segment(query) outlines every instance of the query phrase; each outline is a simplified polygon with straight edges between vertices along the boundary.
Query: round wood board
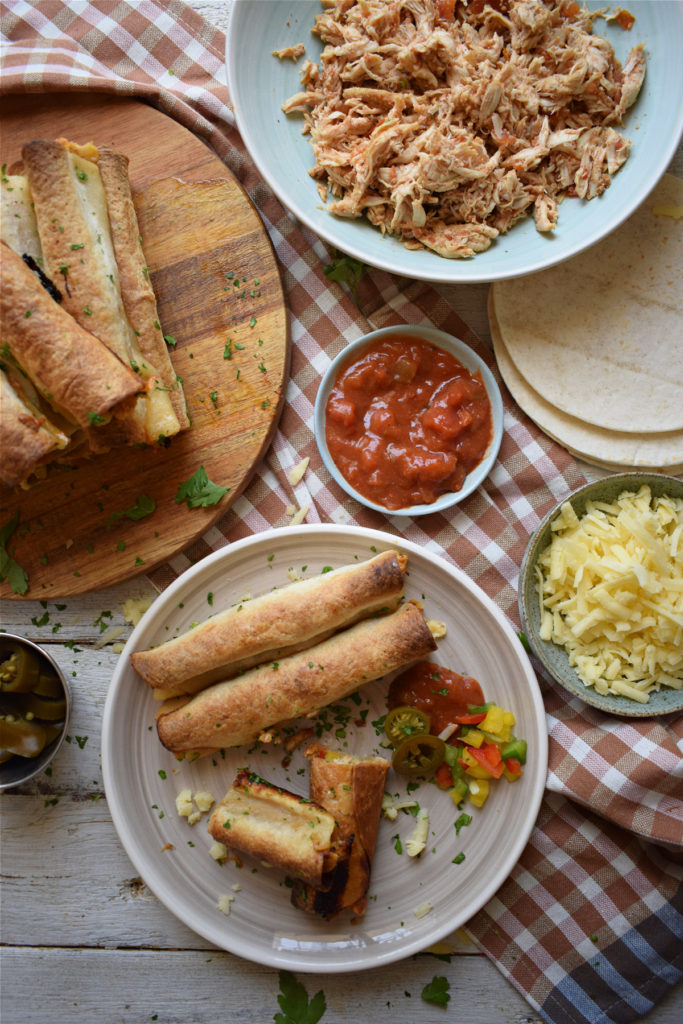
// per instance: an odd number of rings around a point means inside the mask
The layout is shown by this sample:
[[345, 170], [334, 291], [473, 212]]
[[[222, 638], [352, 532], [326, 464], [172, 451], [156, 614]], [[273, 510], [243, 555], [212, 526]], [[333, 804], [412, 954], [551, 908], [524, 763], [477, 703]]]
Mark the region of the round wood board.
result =
[[[192, 425], [166, 448], [122, 448], [66, 468], [52, 466], [46, 479], [26, 491], [15, 492], [0, 505], [0, 529], [18, 513], [18, 524], [6, 548], [29, 576], [25, 595], [13, 594], [7, 581], [0, 583], [0, 597], [38, 599], [72, 595], [114, 584], [156, 567], [189, 544], [223, 516], [248, 483], [254, 467], [270, 443], [284, 401], [290, 351], [285, 300], [275, 255], [264, 225], [246, 193], [220, 159], [188, 130], [157, 110], [137, 101], [99, 95], [52, 94], [5, 98], [0, 139], [0, 160], [11, 168], [26, 140], [64, 136], [78, 142], [111, 145], [130, 158], [129, 174], [164, 334], [177, 340], [170, 357], [183, 382]], [[178, 488], [202, 466], [213, 483], [230, 488], [219, 504], [191, 509], [176, 500]], [[157, 504], [153, 514], [137, 521], [118, 515], [132, 508], [142, 494]]]

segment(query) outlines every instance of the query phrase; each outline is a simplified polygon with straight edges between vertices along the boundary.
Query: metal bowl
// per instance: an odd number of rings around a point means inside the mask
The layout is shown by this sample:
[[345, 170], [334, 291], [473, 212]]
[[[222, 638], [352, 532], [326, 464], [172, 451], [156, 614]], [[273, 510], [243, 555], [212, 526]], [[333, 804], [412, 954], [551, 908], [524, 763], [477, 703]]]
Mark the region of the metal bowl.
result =
[[64, 675], [52, 657], [45, 650], [26, 638], [11, 633], [1, 633], [0, 638], [0, 648], [4, 640], [10, 640], [26, 648], [35, 654], [51, 672], [55, 674], [62, 688], [66, 704], [63, 723], [57, 736], [49, 742], [36, 757], [27, 757], [14, 755], [0, 765], [0, 792], [20, 785], [27, 782], [45, 770], [55, 757], [65, 738], [69, 721], [71, 706], [70, 691]]
[[661, 474], [636, 472], [615, 475], [582, 486], [560, 502], [548, 512], [530, 539], [521, 565], [518, 596], [521, 622], [532, 651], [550, 677], [562, 686], [570, 695], [579, 697], [582, 701], [607, 713], [633, 717], [651, 717], [677, 712], [683, 708], [683, 691], [664, 687], [658, 692], [651, 692], [647, 704], [641, 704], [627, 697], [612, 694], [602, 695], [583, 682], [569, 662], [565, 649], [540, 637], [541, 616], [539, 606], [535, 568], [540, 556], [549, 545], [551, 537], [551, 526], [565, 500], [569, 501], [578, 517], [583, 514], [589, 501], [611, 502], [624, 491], [636, 491], [643, 485], [649, 485], [653, 497], [668, 496], [683, 499], [683, 481]]

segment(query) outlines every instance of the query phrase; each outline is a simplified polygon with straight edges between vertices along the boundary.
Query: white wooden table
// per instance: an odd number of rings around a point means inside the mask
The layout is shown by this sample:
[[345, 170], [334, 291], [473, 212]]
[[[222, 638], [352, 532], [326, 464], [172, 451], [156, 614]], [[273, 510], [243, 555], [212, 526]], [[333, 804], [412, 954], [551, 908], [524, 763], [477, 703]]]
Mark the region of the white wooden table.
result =
[[[213, 1024], [218, 1020], [265, 1024], [278, 1012], [278, 972], [215, 949], [180, 923], [146, 888], [122, 848], [107, 809], [100, 762], [100, 731], [106, 693], [123, 643], [131, 630], [121, 610], [126, 598], [156, 595], [151, 583], [143, 578], [81, 597], [45, 602], [1, 601], [0, 628], [27, 636], [51, 651], [71, 684], [73, 703], [68, 742], [61, 749], [50, 776], [40, 776], [20, 792], [7, 792], [1, 796], [2, 974], [0, 1018], [4, 1024], [60, 1024], [64, 1022]], [[299, 975], [311, 995], [323, 987], [328, 1005], [323, 1024], [432, 1023], [447, 1018], [472, 1024], [528, 1024], [541, 1020], [462, 932], [450, 937], [455, 953], [450, 966], [425, 954], [391, 966], [348, 976]], [[485, 284], [450, 288], [448, 299], [481, 338], [489, 342]], [[678, 988], [646, 1018], [652, 1024], [678, 1024], [683, 1017], [683, 986]], [[449, 1011], [426, 1004], [419, 994], [435, 974], [446, 974], [451, 983]], [[221, 29], [226, 27], [227, 5], [221, 0], [191, 0], [191, 5]], [[681, 150], [671, 169], [683, 174]]]

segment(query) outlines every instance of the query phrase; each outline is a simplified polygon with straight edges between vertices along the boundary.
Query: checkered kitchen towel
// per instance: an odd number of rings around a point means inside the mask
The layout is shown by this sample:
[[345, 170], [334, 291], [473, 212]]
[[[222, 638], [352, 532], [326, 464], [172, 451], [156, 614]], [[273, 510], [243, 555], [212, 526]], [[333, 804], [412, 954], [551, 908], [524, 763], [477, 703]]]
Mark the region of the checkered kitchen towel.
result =
[[[521, 413], [505, 390], [505, 436], [498, 461], [488, 481], [448, 516], [388, 520], [354, 503], [339, 490], [321, 465], [312, 431], [312, 410], [320, 371], [349, 340], [385, 323], [431, 323], [463, 338], [496, 370], [492, 356], [432, 287], [368, 270], [358, 291], [362, 313], [340, 287], [327, 281], [322, 268], [332, 257], [322, 242], [293, 221], [258, 175], [233, 124], [223, 69], [224, 36], [178, 0], [31, 0], [0, 2], [3, 48], [2, 91], [15, 93], [72, 89], [110, 92], [144, 98], [203, 138], [230, 167], [258, 207], [279, 254], [291, 320], [296, 323], [288, 398], [274, 441], [245, 493], [213, 530], [154, 579], [162, 587], [176, 572], [218, 546], [284, 522], [286, 507], [309, 504], [308, 521], [343, 521], [392, 530], [457, 562], [517, 624], [516, 579], [526, 541], [547, 509], [584, 480], [570, 455], [544, 435]], [[642, 1018], [683, 975], [683, 766], [683, 720], [627, 721], [604, 716], [542, 679], [550, 739], [550, 759], [546, 797], [530, 840], [511, 876], [467, 928], [474, 939], [530, 1004], [551, 1024], [626, 1022]], [[305, 455], [311, 456], [309, 471], [293, 491], [287, 473]]]

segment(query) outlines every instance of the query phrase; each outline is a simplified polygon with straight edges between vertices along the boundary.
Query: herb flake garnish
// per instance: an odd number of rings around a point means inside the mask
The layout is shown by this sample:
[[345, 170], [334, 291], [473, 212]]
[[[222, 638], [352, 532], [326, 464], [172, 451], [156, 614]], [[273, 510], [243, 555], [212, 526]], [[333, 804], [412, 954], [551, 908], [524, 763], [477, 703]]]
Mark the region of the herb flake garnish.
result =
[[207, 507], [218, 504], [230, 489], [216, 484], [210, 480], [202, 464], [195, 473], [183, 483], [179, 485], [176, 495], [175, 501], [179, 504], [185, 501], [188, 508]]
[[7, 546], [9, 539], [17, 527], [19, 520], [19, 514], [17, 511], [12, 518], [0, 529], [0, 581], [8, 580], [12, 592], [18, 594], [25, 594], [28, 589], [28, 574], [16, 561], [8, 551]]
[[153, 513], [156, 508], [156, 504], [153, 499], [144, 494], [140, 494], [136, 499], [133, 505], [127, 509], [111, 513], [107, 523], [108, 530], [115, 523], [124, 517], [135, 521], [140, 520]]
[[446, 1007], [450, 999], [450, 995], [449, 991], [450, 985], [449, 981], [443, 976], [435, 976], [423, 989], [421, 994], [423, 1001], [437, 1005]]
[[289, 971], [279, 971], [280, 994], [278, 996], [278, 1004], [283, 1012], [275, 1014], [273, 1018], [275, 1024], [316, 1024], [321, 1019], [327, 1008], [324, 994], [322, 990], [318, 991], [309, 1001], [306, 989]]
[[347, 285], [351, 292], [354, 302], [358, 307], [357, 292], [357, 286], [366, 268], [366, 264], [352, 257], [344, 255], [336, 251], [331, 264], [325, 265], [323, 269], [325, 276], [328, 280]]

